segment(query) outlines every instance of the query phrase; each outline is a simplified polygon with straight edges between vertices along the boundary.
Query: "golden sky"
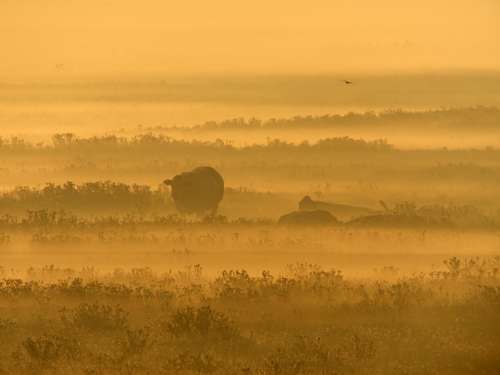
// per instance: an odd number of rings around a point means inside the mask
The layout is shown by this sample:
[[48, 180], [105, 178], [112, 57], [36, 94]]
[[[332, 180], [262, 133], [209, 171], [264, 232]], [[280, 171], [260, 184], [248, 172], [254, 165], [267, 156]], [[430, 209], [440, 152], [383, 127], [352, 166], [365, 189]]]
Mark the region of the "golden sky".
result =
[[500, 1], [496, 0], [286, 0], [256, 0], [248, 1], [226, 0], [181, 0], [0, 0], [0, 77], [64, 75], [68, 76], [134, 74], [242, 73], [321, 73], [341, 71], [414, 71], [464, 69], [500, 69]]

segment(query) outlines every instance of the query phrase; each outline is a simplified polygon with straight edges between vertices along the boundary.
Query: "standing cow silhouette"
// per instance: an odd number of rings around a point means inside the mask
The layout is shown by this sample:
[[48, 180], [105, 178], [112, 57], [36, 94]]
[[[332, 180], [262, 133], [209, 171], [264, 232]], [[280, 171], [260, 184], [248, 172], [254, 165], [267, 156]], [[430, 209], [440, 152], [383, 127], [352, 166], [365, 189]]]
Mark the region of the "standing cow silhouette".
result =
[[183, 214], [194, 214], [199, 215], [208, 214], [215, 215], [219, 204], [223, 198], [224, 192], [224, 181], [222, 177], [214, 168], [207, 166], [202, 166], [188, 172], [184, 172], [164, 181], [165, 185], [170, 186], [171, 190], [171, 195], [178, 211]]

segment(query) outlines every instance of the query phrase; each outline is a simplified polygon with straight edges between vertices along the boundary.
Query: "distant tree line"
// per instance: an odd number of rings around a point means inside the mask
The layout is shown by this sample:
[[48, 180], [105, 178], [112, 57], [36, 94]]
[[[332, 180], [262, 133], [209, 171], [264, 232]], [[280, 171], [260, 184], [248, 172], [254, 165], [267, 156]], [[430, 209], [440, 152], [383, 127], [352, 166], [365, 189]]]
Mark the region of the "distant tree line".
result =
[[86, 138], [77, 136], [72, 133], [62, 133], [53, 135], [51, 143], [33, 143], [18, 137], [0, 138], [0, 151], [39, 152], [64, 152], [73, 151], [80, 152], [91, 151], [114, 152], [122, 150], [143, 152], [160, 151], [164, 153], [170, 153], [190, 151], [195, 152], [227, 152], [234, 153], [273, 152], [277, 151], [294, 152], [341, 152], [350, 151], [354, 152], [373, 151], [389, 151], [395, 148], [384, 139], [369, 141], [344, 137], [326, 138], [313, 143], [306, 141], [297, 144], [276, 139], [269, 139], [266, 144], [255, 144], [239, 147], [218, 139], [214, 141], [184, 140], [175, 139], [165, 135], [143, 134], [131, 137], [123, 137], [114, 135], [96, 136]]
[[496, 127], [500, 125], [500, 109], [496, 107], [478, 106], [467, 108], [448, 108], [420, 111], [414, 111], [399, 109], [394, 109], [377, 112], [373, 111], [361, 112], [349, 112], [345, 114], [328, 114], [317, 116], [308, 115], [289, 118], [273, 118], [266, 120], [255, 118], [237, 118], [220, 121], [210, 121], [191, 127], [169, 127], [161, 126], [146, 128], [146, 130], [171, 130], [191, 132], [193, 131], [234, 130], [299, 129], [319, 129], [341, 127], [354, 127], [362, 125], [379, 126], [408, 125], [417, 124], [437, 128], [445, 126], [451, 126], [468, 127], [472, 129], [478, 125]]

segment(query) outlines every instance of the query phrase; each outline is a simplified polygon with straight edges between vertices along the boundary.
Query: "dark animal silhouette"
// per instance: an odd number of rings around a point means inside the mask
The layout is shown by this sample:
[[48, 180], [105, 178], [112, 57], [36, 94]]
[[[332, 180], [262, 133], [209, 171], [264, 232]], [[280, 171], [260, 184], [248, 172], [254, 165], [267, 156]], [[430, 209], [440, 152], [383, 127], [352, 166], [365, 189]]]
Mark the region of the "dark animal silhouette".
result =
[[323, 210], [315, 210], [313, 211], [295, 211], [284, 215], [279, 218], [278, 224], [293, 225], [319, 225], [338, 224], [339, 222], [330, 212]]
[[353, 84], [353, 82], [348, 80], [343, 80], [344, 83], [348, 85]]
[[215, 214], [219, 204], [223, 198], [224, 192], [224, 181], [222, 177], [216, 170], [211, 167], [203, 166], [195, 169], [189, 172], [185, 172], [164, 181], [165, 184], [171, 187], [171, 195], [174, 201], [176, 207], [179, 212], [185, 214], [195, 214], [200, 215], [206, 213]]
[[332, 203], [320, 201], [315, 201], [310, 198], [310, 196], [305, 196], [299, 203], [299, 210], [304, 211], [320, 210], [324, 210], [329, 212], [333, 215], [343, 220], [349, 220], [357, 217], [369, 215], [376, 213], [376, 211], [368, 208], [354, 206], [343, 204]]

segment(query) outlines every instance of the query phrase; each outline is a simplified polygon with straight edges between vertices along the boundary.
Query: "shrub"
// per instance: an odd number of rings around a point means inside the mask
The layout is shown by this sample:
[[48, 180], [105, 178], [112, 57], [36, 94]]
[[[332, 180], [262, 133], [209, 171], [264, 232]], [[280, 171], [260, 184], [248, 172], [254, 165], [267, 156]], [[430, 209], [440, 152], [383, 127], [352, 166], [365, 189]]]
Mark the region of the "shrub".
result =
[[218, 370], [222, 366], [222, 362], [218, 360], [212, 355], [209, 353], [199, 353], [195, 354], [188, 352], [184, 352], [167, 361], [167, 368], [171, 369], [177, 372], [180, 371], [191, 371], [198, 374], [210, 374]]
[[113, 307], [108, 305], [92, 304], [85, 303], [80, 305], [75, 310], [69, 311], [63, 310], [62, 320], [65, 324], [75, 328], [98, 332], [105, 332], [123, 330], [127, 327], [128, 315], [122, 308], [117, 306]]
[[120, 341], [121, 353], [121, 361], [127, 360], [132, 357], [140, 355], [144, 353], [150, 343], [150, 333], [148, 329], [139, 329], [135, 330], [127, 329], [124, 338]]
[[52, 367], [59, 359], [74, 360], [80, 356], [80, 347], [78, 342], [74, 339], [66, 336], [54, 335], [44, 335], [36, 338], [28, 338], [22, 342], [22, 346], [23, 352], [27, 357], [29, 364], [35, 367]]
[[176, 311], [166, 326], [166, 330], [176, 337], [198, 337], [214, 339], [229, 339], [237, 336], [238, 331], [224, 314], [215, 311], [209, 306], [203, 306], [198, 308], [188, 307]]

